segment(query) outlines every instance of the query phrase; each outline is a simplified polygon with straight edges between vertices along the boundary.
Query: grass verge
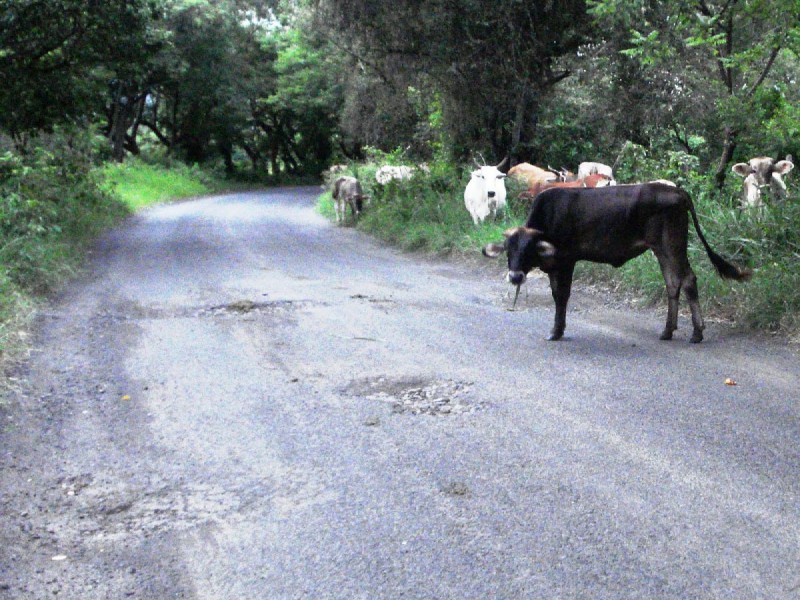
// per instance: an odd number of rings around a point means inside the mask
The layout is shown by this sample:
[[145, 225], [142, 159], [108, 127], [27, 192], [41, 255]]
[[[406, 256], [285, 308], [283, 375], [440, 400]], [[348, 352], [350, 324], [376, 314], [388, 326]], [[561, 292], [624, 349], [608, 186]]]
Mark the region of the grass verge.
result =
[[150, 205], [172, 200], [205, 194], [219, 188], [218, 184], [197, 167], [189, 167], [181, 163], [177, 163], [168, 167], [146, 163], [140, 160], [130, 160], [124, 163], [108, 163], [100, 169], [103, 181], [101, 188], [124, 203], [130, 210], [135, 211]]

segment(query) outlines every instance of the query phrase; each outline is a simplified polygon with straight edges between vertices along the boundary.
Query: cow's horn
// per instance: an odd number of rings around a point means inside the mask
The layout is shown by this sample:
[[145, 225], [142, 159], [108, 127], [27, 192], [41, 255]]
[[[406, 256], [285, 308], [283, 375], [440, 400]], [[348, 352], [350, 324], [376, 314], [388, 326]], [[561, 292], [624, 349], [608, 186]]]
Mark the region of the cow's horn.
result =
[[507, 156], [495, 167], [499, 170], [503, 172], [509, 161], [509, 156]]

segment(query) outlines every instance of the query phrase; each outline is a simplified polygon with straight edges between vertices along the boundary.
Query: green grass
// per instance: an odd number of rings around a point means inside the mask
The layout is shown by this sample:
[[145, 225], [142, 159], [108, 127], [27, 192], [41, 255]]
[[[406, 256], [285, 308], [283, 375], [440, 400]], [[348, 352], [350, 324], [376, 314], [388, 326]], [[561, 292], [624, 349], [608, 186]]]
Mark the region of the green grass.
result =
[[163, 166], [150, 164], [137, 160], [131, 160], [124, 163], [111, 163], [104, 166], [101, 172], [104, 180], [103, 188], [113, 194], [133, 211], [155, 204], [173, 200], [196, 196], [211, 192], [215, 187], [201, 170], [180, 165], [169, 168]]

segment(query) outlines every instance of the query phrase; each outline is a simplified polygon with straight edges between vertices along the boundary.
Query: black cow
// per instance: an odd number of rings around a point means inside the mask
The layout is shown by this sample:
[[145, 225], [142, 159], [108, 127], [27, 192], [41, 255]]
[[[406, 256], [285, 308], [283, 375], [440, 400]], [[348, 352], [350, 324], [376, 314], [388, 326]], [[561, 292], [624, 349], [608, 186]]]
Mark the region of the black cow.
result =
[[688, 228], [688, 214], [691, 214], [695, 229], [710, 259], [722, 278], [748, 280], [752, 272], [731, 264], [713, 251], [701, 231], [692, 200], [684, 190], [659, 183], [596, 188], [555, 188], [544, 191], [535, 198], [525, 226], [506, 230], [504, 242], [485, 246], [482, 254], [493, 258], [506, 251], [508, 258], [508, 282], [520, 286], [535, 266], [548, 274], [556, 309], [554, 326], [548, 340], [562, 339], [566, 323], [566, 313], [576, 261], [583, 260], [610, 264], [617, 268], [650, 248], [658, 259], [666, 284], [669, 301], [667, 320], [661, 339], [669, 340], [677, 326], [679, 294], [684, 290], [689, 302], [694, 330], [690, 342], [702, 342], [704, 325], [699, 305], [696, 278], [687, 258]]

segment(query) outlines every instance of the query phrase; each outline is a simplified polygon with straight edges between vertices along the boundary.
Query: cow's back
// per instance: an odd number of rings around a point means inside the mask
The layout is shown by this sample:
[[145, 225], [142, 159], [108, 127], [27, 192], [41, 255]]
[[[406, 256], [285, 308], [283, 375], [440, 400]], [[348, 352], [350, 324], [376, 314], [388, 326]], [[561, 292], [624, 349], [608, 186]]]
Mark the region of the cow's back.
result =
[[639, 185], [593, 188], [552, 188], [544, 191], [535, 198], [525, 226], [541, 231], [564, 255], [611, 263], [629, 252], [631, 246], [643, 241], [668, 218], [672, 223], [677, 218], [676, 226], [686, 231], [687, 207], [688, 196], [684, 190], [660, 184], [644, 184]]
[[355, 177], [347, 176], [342, 176], [337, 179], [334, 185], [334, 189], [333, 196], [335, 199], [340, 198], [345, 200], [357, 196], [363, 195], [361, 184]]

